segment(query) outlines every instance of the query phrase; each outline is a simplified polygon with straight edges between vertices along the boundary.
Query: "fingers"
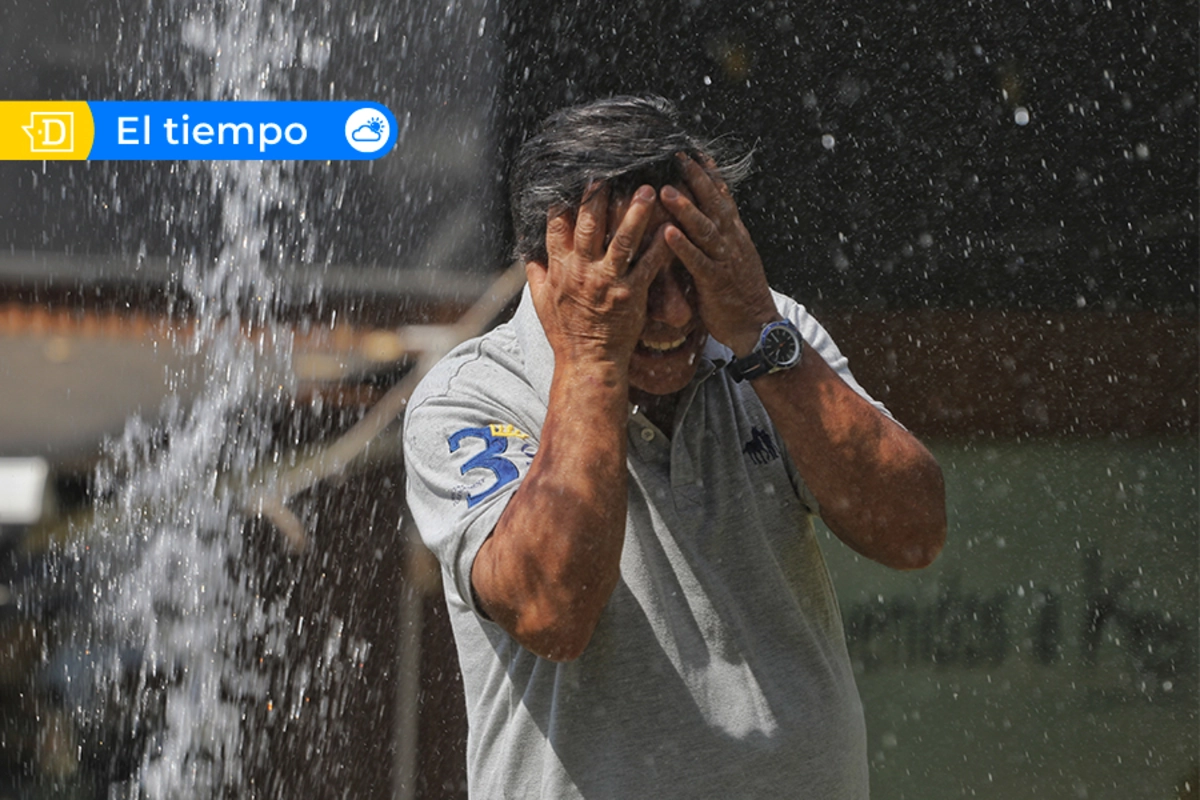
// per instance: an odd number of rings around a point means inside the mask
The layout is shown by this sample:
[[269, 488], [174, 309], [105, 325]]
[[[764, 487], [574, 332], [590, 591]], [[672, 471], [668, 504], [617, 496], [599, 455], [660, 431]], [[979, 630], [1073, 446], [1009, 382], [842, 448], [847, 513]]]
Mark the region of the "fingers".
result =
[[704, 251], [693, 243], [687, 234], [674, 225], [668, 225], [663, 227], [662, 234], [663, 240], [673, 255], [678, 257], [691, 274], [695, 275], [697, 271], [704, 271], [710, 267], [711, 261]]
[[657, 195], [651, 186], [642, 186], [634, 194], [627, 209], [610, 237], [607, 230], [610, 213], [610, 191], [607, 184], [599, 183], [590, 187], [572, 221], [570, 212], [552, 208], [547, 222], [546, 245], [550, 261], [561, 261], [571, 254], [584, 263], [594, 263], [606, 259], [616, 277], [625, 274], [644, 237]]
[[574, 237], [574, 228], [569, 212], [560, 208], [553, 208], [549, 211], [546, 229], [546, 249], [550, 261], [560, 260], [571, 250]]
[[673, 187], [668, 185], [663, 187], [660, 194], [664, 205], [679, 223], [687, 234], [694, 242], [707, 251], [719, 246], [722, 233], [716, 222], [698, 208], [684, 195]]
[[680, 153], [679, 157], [687, 189], [681, 190], [667, 184], [659, 192], [664, 206], [673, 216], [678, 226], [667, 238], [668, 244], [690, 270], [709, 268], [713, 264], [740, 260], [739, 253], [744, 249], [741, 240], [744, 234], [735, 202], [711, 159], [704, 157], [705, 168], [696, 160]]
[[679, 157], [684, 173], [685, 181], [695, 197], [700, 208], [710, 216], [727, 214], [736, 208], [727, 186], [715, 170], [715, 163], [706, 156], [704, 168], [692, 158], [682, 153]]
[[574, 232], [574, 250], [587, 261], [595, 261], [600, 259], [604, 251], [604, 240], [607, 229], [607, 219], [609, 203], [609, 186], [604, 182], [589, 186], [577, 215]]
[[639, 290], [650, 285], [661, 271], [668, 268], [675, 258], [675, 254], [666, 240], [665, 236], [668, 226], [663, 226], [656, 231], [650, 244], [629, 271], [630, 285]]
[[629, 206], [615, 231], [608, 249], [608, 256], [618, 276], [627, 273], [634, 256], [641, 244], [651, 217], [652, 208], [657, 196], [653, 188], [649, 186], [642, 186], [634, 193]]

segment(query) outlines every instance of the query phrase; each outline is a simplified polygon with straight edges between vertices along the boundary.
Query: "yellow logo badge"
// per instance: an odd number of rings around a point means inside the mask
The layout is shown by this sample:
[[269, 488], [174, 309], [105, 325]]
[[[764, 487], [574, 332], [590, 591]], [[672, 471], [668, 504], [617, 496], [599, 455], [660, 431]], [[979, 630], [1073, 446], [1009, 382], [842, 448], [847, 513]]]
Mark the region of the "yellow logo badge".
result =
[[86, 102], [76, 101], [57, 102], [7, 101], [0, 103], [0, 160], [85, 160], [90, 152], [94, 137], [94, 127], [91, 112]]
[[494, 437], [503, 437], [524, 439], [528, 438], [528, 434], [516, 428], [512, 424], [504, 423], [490, 423], [489, 428], [490, 434]]

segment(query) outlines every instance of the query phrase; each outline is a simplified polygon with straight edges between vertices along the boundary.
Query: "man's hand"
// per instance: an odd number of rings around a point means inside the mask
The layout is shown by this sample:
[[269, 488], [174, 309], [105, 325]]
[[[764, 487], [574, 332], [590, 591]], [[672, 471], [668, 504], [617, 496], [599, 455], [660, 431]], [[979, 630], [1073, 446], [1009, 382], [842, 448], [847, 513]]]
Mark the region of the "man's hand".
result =
[[660, 232], [638, 258], [656, 200], [654, 188], [645, 185], [635, 193], [608, 243], [609, 190], [602, 186], [589, 194], [573, 221], [567, 214], [552, 214], [547, 223], [548, 265], [530, 262], [526, 269], [535, 308], [555, 355], [555, 367], [537, 452], [524, 479], [475, 558], [471, 580], [484, 612], [532, 653], [556, 660], [572, 660], [583, 652], [618, 581], [627, 510], [628, 476], [626, 466], [630, 360], [645, 323], [649, 285], [673, 257]]
[[548, 265], [530, 262], [526, 270], [534, 305], [559, 363], [598, 362], [617, 366], [623, 376], [627, 373], [629, 361], [645, 323], [648, 288], [660, 269], [671, 261], [671, 252], [659, 234], [641, 257], [634, 260], [646, 231], [657, 196], [652, 187], [643, 186], [634, 194], [608, 245], [609, 188], [605, 184], [591, 191], [573, 221], [563, 212], [548, 218], [546, 238]]
[[768, 286], [762, 263], [749, 233], [742, 222], [729, 188], [689, 157], [680, 155], [690, 196], [668, 185], [660, 191], [661, 201], [679, 224], [665, 226], [664, 235], [666, 243], [691, 274], [697, 291], [700, 315], [711, 334], [741, 358], [750, 353], [756, 345], [763, 325], [780, 318]]
[[[942, 548], [946, 533], [945, 496], [941, 471], [928, 451], [910, 434], [860, 397], [820, 357], [807, 357], [798, 368], [754, 380], [753, 387], [784, 440], [802, 478], [817, 499], [824, 522], [855, 551], [891, 567], [906, 569], [928, 565]], [[689, 196], [669, 185], [660, 191], [661, 201], [679, 224], [666, 226], [664, 239], [691, 274], [697, 290], [700, 313], [711, 334], [742, 358], [755, 348], [763, 325], [780, 317], [767, 284], [762, 264], [726, 185], [689, 158], [682, 157]]]

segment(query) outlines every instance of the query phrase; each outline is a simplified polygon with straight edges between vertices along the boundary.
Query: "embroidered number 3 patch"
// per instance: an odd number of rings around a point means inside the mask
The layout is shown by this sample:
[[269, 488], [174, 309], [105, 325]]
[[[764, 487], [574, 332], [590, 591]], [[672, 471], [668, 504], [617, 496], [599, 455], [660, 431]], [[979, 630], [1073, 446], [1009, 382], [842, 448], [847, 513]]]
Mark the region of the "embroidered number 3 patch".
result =
[[484, 441], [484, 450], [472, 457], [461, 466], [460, 473], [465, 476], [469, 472], [476, 469], [486, 469], [491, 471], [497, 479], [492, 485], [477, 493], [467, 495], [468, 508], [472, 507], [508, 483], [519, 477], [518, 468], [504, 455], [512, 438], [527, 438], [527, 435], [509, 425], [490, 425], [489, 427], [467, 428], [458, 431], [448, 438], [449, 452], [456, 453], [464, 439], [476, 439]]

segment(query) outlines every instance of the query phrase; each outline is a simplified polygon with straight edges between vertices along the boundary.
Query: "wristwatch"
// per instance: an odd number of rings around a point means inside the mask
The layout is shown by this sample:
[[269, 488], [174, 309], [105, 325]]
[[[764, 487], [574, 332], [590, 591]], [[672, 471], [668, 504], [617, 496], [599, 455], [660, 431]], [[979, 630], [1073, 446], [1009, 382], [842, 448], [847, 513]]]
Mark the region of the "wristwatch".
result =
[[761, 331], [759, 341], [754, 350], [746, 357], [732, 360], [727, 367], [735, 381], [752, 380], [759, 377], [795, 367], [800, 363], [803, 350], [803, 340], [797, 328], [788, 319], [767, 323]]

